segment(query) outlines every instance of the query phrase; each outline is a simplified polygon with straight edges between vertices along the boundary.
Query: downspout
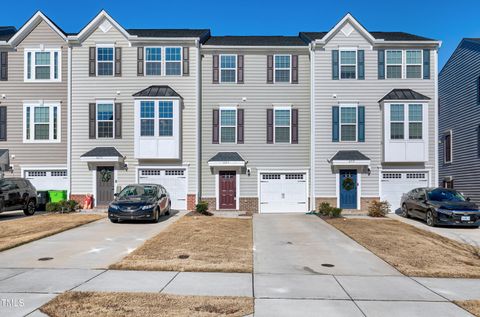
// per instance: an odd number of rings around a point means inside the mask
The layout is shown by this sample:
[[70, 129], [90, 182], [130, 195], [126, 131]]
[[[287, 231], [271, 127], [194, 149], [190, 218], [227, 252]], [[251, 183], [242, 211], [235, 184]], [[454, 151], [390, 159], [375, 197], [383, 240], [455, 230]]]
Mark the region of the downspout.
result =
[[196, 62], [197, 72], [196, 79], [197, 83], [196, 88], [197, 102], [197, 106], [196, 134], [196, 152], [197, 150], [196, 157], [197, 176], [196, 189], [196, 203], [198, 203], [202, 194], [201, 189], [201, 171], [202, 167], [201, 160], [201, 139], [201, 114], [202, 116], [201, 108], [202, 104], [201, 91], [201, 61], [200, 42], [198, 38], [195, 43], [197, 50], [197, 58]]
[[311, 119], [310, 138], [310, 210], [312, 211], [316, 210], [315, 193], [315, 179], [316, 181], [315, 172], [315, 135], [316, 128], [315, 127], [316, 120], [315, 117], [315, 44], [313, 41], [310, 45], [310, 102]]
[[435, 131], [434, 135], [435, 139], [434, 141], [435, 147], [434, 146], [435, 151], [434, 168], [434, 182], [433, 186], [435, 187], [439, 186], [439, 152], [438, 154], [439, 148], [439, 121], [438, 123], [439, 117], [438, 110], [439, 102], [438, 97], [439, 99], [438, 92], [438, 52], [439, 46], [434, 52], [434, 82], [435, 88], [434, 99], [435, 97], [434, 104], [435, 105], [434, 112], [434, 117]]
[[71, 198], [70, 197], [72, 189], [71, 165], [71, 156], [72, 158], [71, 149], [71, 117], [72, 95], [71, 71], [72, 69], [72, 47], [68, 44], [68, 51], [67, 74], [67, 170], [68, 186], [68, 190], [67, 197]]

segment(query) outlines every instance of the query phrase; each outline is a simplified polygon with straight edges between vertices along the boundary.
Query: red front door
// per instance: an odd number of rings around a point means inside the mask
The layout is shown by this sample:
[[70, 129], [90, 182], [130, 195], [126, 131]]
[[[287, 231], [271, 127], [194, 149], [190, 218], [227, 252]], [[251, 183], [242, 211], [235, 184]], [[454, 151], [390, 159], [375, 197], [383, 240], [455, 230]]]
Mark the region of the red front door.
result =
[[236, 209], [236, 171], [219, 171], [219, 209]]

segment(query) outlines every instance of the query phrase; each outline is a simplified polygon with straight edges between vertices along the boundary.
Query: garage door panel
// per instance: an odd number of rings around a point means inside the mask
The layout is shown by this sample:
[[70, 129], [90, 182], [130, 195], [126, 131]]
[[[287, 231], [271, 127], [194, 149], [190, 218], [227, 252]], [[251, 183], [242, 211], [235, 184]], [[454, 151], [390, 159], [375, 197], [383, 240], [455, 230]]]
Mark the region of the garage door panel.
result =
[[170, 195], [173, 209], [182, 210], [186, 210], [187, 206], [187, 178], [185, 169], [140, 169], [139, 172], [139, 183], [149, 183], [162, 185], [167, 191]]
[[306, 195], [307, 191], [306, 177], [305, 173], [262, 173], [260, 176], [260, 212], [265, 213], [296, 212], [305, 212], [307, 207]]
[[38, 191], [53, 190], [68, 190], [68, 177], [66, 169], [61, 169], [57, 170], [24, 170], [24, 177], [29, 180], [32, 184]]
[[413, 189], [420, 187], [429, 187], [429, 176], [428, 172], [406, 171], [396, 172], [392, 172], [382, 172], [381, 186], [382, 186], [381, 200], [385, 200], [389, 202], [391, 206], [391, 211], [394, 212], [401, 207], [400, 204], [401, 198], [403, 194], [408, 192]]

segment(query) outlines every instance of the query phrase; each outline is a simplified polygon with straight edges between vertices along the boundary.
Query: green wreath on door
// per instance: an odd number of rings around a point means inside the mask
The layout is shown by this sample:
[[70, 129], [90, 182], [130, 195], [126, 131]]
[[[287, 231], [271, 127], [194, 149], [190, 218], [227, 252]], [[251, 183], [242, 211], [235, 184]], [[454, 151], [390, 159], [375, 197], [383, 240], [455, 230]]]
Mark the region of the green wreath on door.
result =
[[111, 178], [111, 171], [109, 170], [103, 169], [100, 171], [101, 177], [101, 181], [105, 183], [109, 182]]
[[348, 177], [347, 177], [343, 180], [342, 185], [342, 187], [347, 191], [353, 190], [355, 187], [355, 183], [352, 178]]

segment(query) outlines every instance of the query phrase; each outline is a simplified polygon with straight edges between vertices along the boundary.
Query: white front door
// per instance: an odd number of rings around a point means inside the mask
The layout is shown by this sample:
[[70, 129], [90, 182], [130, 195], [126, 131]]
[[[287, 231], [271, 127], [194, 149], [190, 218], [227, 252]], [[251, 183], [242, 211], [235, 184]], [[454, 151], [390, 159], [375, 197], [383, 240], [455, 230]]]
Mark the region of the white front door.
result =
[[67, 171], [66, 169], [52, 170], [42, 170], [30, 169], [28, 170], [24, 170], [24, 174], [23, 177], [29, 180], [36, 189], [37, 191], [56, 190], [68, 190], [68, 182]]
[[260, 212], [263, 213], [299, 212], [308, 212], [307, 195], [307, 186], [306, 173], [260, 173]]
[[139, 169], [138, 173], [139, 177], [138, 183], [161, 184], [170, 195], [172, 205], [172, 209], [181, 210], [187, 210], [187, 173], [186, 169], [178, 168], [180, 169]]
[[381, 177], [381, 190], [380, 197], [382, 201], [385, 200], [389, 202], [391, 206], [391, 212], [395, 212], [400, 206], [402, 195], [413, 189], [421, 187], [429, 187], [429, 175], [427, 171], [387, 171], [383, 170]]

